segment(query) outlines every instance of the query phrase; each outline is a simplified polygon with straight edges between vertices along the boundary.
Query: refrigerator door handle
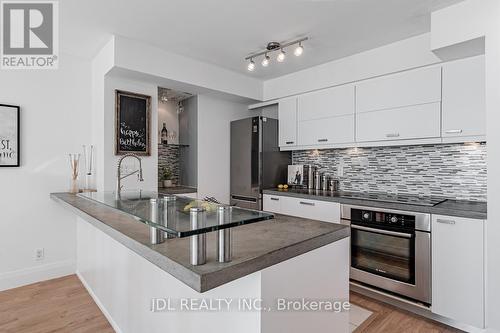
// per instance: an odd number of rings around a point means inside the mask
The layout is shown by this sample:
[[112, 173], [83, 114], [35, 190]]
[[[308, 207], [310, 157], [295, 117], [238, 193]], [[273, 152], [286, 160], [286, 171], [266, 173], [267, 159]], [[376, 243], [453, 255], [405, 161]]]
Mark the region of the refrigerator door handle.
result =
[[232, 194], [231, 199], [237, 201], [242, 201], [256, 203], [258, 199], [259, 198], [253, 197], [241, 196], [237, 195], [233, 195]]

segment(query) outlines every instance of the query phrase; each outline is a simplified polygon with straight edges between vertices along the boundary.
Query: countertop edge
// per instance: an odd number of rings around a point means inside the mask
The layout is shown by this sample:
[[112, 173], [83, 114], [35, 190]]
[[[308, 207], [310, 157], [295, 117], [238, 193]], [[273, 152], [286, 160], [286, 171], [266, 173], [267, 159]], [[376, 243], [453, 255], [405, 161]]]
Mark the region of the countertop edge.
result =
[[431, 207], [427, 206], [421, 206], [397, 203], [393, 203], [360, 199], [337, 197], [332, 197], [302, 193], [298, 193], [291, 191], [286, 191], [274, 189], [263, 189], [263, 194], [282, 196], [306, 199], [329, 202], [334, 202], [342, 204], [348, 204], [362, 206], [374, 207], [424, 213], [450, 216], [483, 220], [487, 220], [487, 212], [483, 212], [467, 210], [461, 210], [456, 208], [446, 208], [440, 207], [441, 204]]

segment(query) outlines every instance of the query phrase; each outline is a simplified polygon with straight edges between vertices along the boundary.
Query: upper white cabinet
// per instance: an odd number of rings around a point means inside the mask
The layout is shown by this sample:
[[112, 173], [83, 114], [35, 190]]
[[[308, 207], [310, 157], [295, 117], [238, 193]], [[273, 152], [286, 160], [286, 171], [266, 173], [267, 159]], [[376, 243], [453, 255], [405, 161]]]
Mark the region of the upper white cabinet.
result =
[[448, 141], [457, 141], [453, 138], [486, 136], [486, 130], [485, 83], [485, 61], [484, 56], [479, 56], [444, 64], [443, 69], [442, 124], [442, 137]]
[[327, 89], [302, 95], [298, 97], [298, 142], [299, 146], [326, 145], [354, 142], [354, 124], [355, 102], [355, 89], [353, 85], [344, 86]]
[[304, 121], [346, 115], [353, 115], [355, 111], [354, 103], [355, 101], [355, 88], [351, 85], [346, 86], [335, 87], [301, 95], [298, 98], [298, 121]]
[[377, 110], [397, 108], [421, 104], [437, 102], [441, 102], [441, 67], [430, 67], [386, 76], [359, 83], [356, 87], [356, 110], [358, 113]]
[[357, 122], [356, 141], [361, 142], [429, 139], [434, 138], [439, 139], [441, 135], [441, 67], [431, 67], [392, 75], [363, 82], [357, 85], [356, 96], [356, 110]]
[[417, 139], [440, 138], [440, 110], [441, 106], [438, 101], [437, 103], [424, 104], [384, 110], [360, 113], [357, 114], [357, 142], [387, 141]]
[[437, 215], [432, 215], [432, 312], [455, 320], [459, 322], [471, 325], [480, 328], [484, 327], [485, 278], [484, 235], [485, 221], [479, 220]]
[[279, 147], [292, 147], [297, 145], [297, 97], [284, 99], [279, 101], [278, 106], [279, 132]]
[[342, 116], [311, 120], [299, 122], [298, 134], [299, 132], [298, 141], [301, 146], [312, 146], [331, 145], [354, 142], [354, 115], [345, 115], [347, 116]]

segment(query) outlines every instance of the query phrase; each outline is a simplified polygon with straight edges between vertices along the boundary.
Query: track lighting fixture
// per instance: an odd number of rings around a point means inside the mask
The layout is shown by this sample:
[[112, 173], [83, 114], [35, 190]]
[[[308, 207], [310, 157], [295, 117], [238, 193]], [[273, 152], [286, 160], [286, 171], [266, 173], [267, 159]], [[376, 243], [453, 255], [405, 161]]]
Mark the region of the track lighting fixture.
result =
[[256, 67], [253, 59], [262, 55], [264, 56], [260, 64], [264, 67], [268, 67], [270, 63], [270, 57], [268, 54], [276, 51], [280, 51], [276, 57], [277, 62], [282, 62], [285, 60], [286, 56], [285, 48], [293, 45], [298, 44], [294, 51], [294, 55], [298, 57], [303, 54], [304, 48], [302, 42], [308, 40], [308, 36], [303, 38], [299, 39], [288, 42], [281, 43], [277, 42], [269, 42], [265, 50], [255, 52], [246, 57], [245, 60], [249, 60], [247, 67], [248, 71], [254, 71]]

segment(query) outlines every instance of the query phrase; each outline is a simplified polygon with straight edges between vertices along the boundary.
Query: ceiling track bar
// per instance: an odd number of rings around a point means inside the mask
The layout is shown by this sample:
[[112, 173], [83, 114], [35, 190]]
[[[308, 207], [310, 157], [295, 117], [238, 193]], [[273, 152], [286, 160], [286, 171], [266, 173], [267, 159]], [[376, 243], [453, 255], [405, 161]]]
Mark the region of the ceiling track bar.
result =
[[266, 54], [281, 50], [282, 49], [289, 46], [300, 43], [309, 39], [308, 37], [304, 37], [299, 39], [288, 42], [281, 44], [280, 42], [280, 47], [276, 48], [276, 49], [260, 51], [256, 53], [250, 55], [244, 58], [247, 60]]

